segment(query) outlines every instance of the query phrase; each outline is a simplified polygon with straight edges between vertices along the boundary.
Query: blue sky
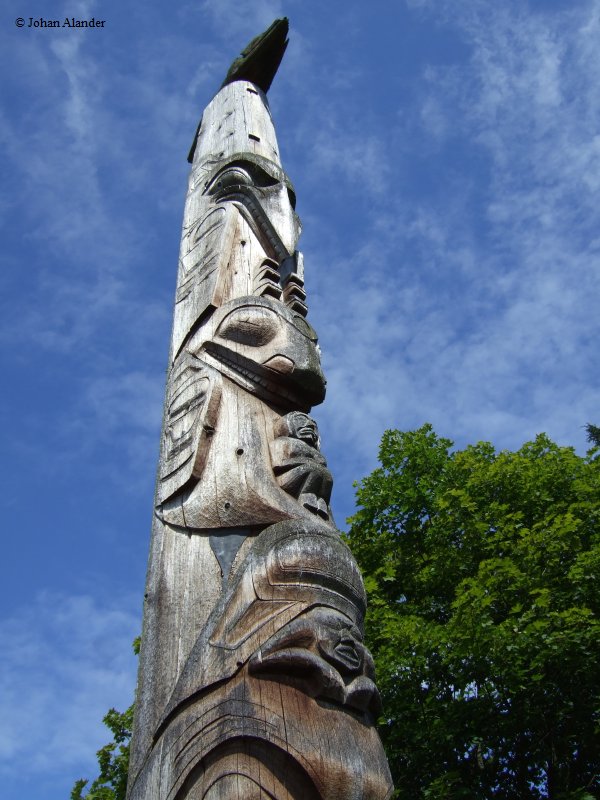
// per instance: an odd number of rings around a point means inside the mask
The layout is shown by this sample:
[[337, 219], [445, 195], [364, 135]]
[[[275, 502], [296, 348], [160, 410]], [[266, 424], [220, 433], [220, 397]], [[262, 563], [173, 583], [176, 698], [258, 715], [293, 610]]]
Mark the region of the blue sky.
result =
[[[291, 17], [290, 46], [269, 95], [283, 160], [297, 190], [311, 321], [319, 333], [328, 385], [328, 399], [315, 413], [334, 478], [334, 512], [341, 527], [353, 508], [352, 483], [375, 467], [379, 437], [387, 427], [411, 429], [427, 422], [461, 446], [486, 438], [501, 448], [516, 448], [542, 431], [584, 453], [586, 421], [600, 424], [598, 321], [600, 249], [600, 0], [460, 0], [347, 0], [341, 3], [306, 0], [199, 0], [189, 3], [5, 0], [0, 24], [2, 224], [1, 314], [4, 542], [0, 579], [0, 773], [4, 800], [67, 798], [74, 778], [95, 775], [95, 750], [108, 739], [100, 720], [109, 706], [126, 707], [132, 694], [136, 665], [129, 646], [139, 627], [182, 213], [189, 164], [185, 160], [200, 115], [241, 48], [278, 15]], [[29, 17], [105, 19], [104, 29], [28, 28]]]

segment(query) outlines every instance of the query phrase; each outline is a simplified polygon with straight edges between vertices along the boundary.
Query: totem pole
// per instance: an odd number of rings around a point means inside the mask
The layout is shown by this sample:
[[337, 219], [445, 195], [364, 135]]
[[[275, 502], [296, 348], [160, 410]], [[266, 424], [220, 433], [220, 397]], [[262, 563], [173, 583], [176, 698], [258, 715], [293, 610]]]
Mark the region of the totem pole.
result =
[[222, 86], [203, 114], [189, 158], [192, 165], [184, 216], [150, 558], [148, 570], [134, 731], [127, 800], [385, 800], [392, 792], [390, 774], [374, 724], [380, 709], [371, 656], [362, 643], [365, 593], [357, 565], [334, 525], [329, 506], [332, 478], [320, 449], [317, 426], [307, 413], [325, 397], [316, 333], [307, 321], [302, 256], [296, 249], [300, 231], [292, 185], [283, 170], [266, 94], [287, 46], [287, 19], [281, 19], [253, 41], [232, 66]]

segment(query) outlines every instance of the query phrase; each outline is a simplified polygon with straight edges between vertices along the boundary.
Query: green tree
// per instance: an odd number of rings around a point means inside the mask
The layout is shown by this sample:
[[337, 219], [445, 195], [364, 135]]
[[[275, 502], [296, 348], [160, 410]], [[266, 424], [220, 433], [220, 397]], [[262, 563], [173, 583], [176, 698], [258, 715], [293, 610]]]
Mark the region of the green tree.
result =
[[[71, 800], [125, 800], [129, 762], [130, 743], [133, 721], [134, 703], [125, 712], [121, 713], [111, 708], [102, 720], [109, 729], [115, 738], [97, 752], [99, 774], [89, 787], [85, 794], [82, 793], [89, 783], [88, 779], [80, 779], [76, 781], [70, 795]], [[138, 636], [133, 643], [134, 654], [139, 655], [140, 640]]]
[[380, 447], [380, 466], [357, 486], [358, 511], [352, 518], [348, 541], [362, 569], [369, 598], [366, 638], [375, 658], [385, 714], [380, 729], [400, 798], [534, 800], [592, 800], [600, 795], [600, 460], [592, 449], [585, 458], [541, 435], [515, 452], [498, 452], [487, 442], [452, 452], [452, 442], [436, 435], [429, 424], [414, 432], [386, 431]]
[[588, 440], [592, 445], [594, 447], [600, 447], [600, 427], [589, 423], [585, 425]]

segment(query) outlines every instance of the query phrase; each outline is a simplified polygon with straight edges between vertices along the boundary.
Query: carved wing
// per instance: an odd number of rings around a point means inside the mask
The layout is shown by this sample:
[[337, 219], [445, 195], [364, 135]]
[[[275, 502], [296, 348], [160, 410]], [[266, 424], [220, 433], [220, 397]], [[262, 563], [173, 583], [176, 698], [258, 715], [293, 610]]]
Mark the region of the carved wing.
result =
[[194, 223], [184, 230], [181, 247], [178, 282], [173, 329], [173, 353], [177, 354], [197, 321], [209, 307], [217, 308], [223, 301], [224, 285], [232, 249], [232, 241], [237, 227], [238, 215], [236, 209], [229, 205], [214, 206], [206, 197], [199, 197], [198, 202], [207, 206], [207, 211]]
[[185, 351], [175, 362], [170, 378], [167, 399], [163, 444], [164, 452], [158, 490], [158, 502], [163, 503], [188, 482], [192, 478], [200, 479], [219, 413], [222, 378], [218, 372], [190, 353]]

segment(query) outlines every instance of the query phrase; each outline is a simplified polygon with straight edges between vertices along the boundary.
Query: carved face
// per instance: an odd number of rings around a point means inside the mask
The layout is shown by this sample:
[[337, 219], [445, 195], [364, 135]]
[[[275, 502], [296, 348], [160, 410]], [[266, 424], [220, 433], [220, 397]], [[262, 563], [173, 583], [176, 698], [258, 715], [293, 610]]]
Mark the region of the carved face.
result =
[[[325, 382], [316, 345], [317, 339], [315, 332], [306, 320], [276, 301], [265, 298], [246, 297], [223, 306], [214, 316], [214, 336], [193, 346], [206, 360], [239, 385], [251, 392], [282, 407], [308, 409], [313, 405], [321, 402], [325, 392]], [[314, 434], [310, 429], [311, 422], [303, 418], [301, 428], [305, 429], [303, 435], [313, 438]]]
[[204, 111], [195, 149], [194, 169], [202, 179], [202, 192], [211, 196], [218, 203], [233, 202], [247, 218], [269, 257], [279, 263], [294, 251], [300, 230], [299, 221], [294, 211], [295, 197], [291, 183], [282, 169], [276, 137], [266, 96], [251, 83], [241, 80], [225, 86]]
[[223, 166], [206, 184], [206, 192], [220, 203], [233, 202], [250, 224], [267, 254], [278, 263], [293, 253], [300, 233], [300, 222], [295, 210], [295, 194], [289, 180], [283, 171], [275, 164], [265, 159], [250, 158], [249, 154], [244, 154]]
[[318, 448], [319, 444], [319, 436], [316, 422], [306, 414], [299, 412], [292, 412], [288, 417], [288, 423], [290, 430], [290, 436], [305, 442], [314, 448]]
[[205, 111], [198, 135], [194, 163], [186, 205], [180, 254], [172, 350], [174, 358], [181, 352], [199, 321], [234, 299], [251, 295], [274, 298], [301, 316], [306, 316], [302, 258], [296, 249], [301, 227], [299, 219], [295, 212], [295, 194], [292, 186], [280, 163], [276, 137], [265, 96], [248, 81], [236, 81], [222, 89]]
[[350, 706], [356, 711], [369, 712], [376, 715], [380, 708], [380, 698], [374, 682], [374, 669], [372, 657], [363, 644], [361, 631], [346, 616], [332, 608], [318, 607], [306, 612], [286, 625], [266, 642], [250, 661], [250, 673], [285, 682], [289, 681], [303, 689], [307, 694]]
[[316, 648], [325, 659], [336, 667], [341, 674], [355, 675], [362, 671], [366, 651], [363, 644], [363, 637], [359, 629], [347, 617], [332, 609], [318, 608], [306, 613], [306, 618], [316, 634]]

